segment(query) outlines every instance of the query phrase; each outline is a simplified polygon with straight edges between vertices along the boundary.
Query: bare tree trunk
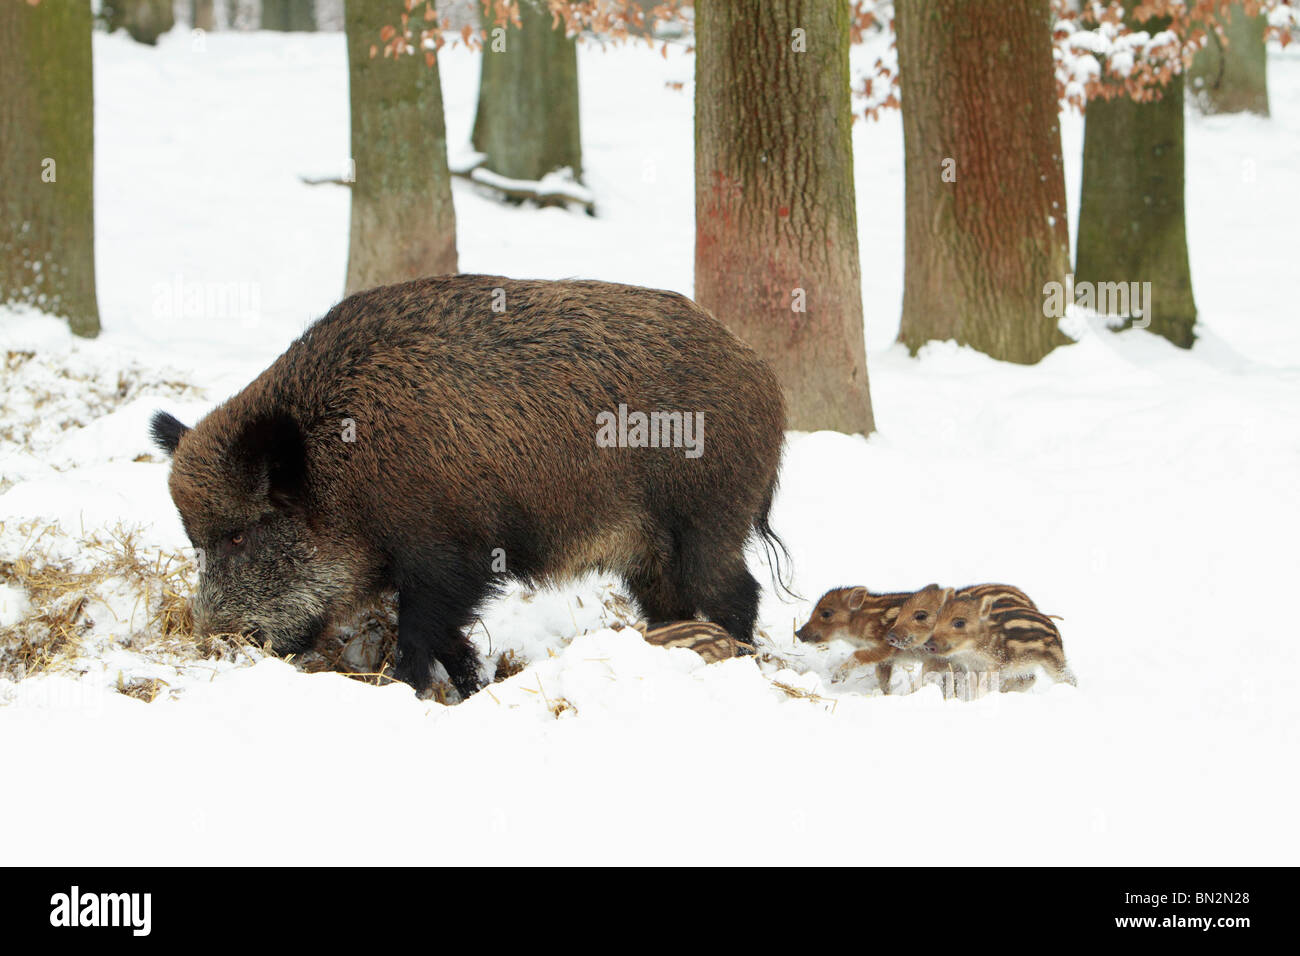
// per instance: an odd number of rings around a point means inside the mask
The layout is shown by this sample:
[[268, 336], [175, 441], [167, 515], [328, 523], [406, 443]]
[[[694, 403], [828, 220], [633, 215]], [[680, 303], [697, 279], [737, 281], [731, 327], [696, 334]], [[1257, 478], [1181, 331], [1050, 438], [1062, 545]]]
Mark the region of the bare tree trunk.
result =
[[1188, 74], [1188, 92], [1198, 109], [1206, 114], [1246, 112], [1269, 116], [1265, 35], [1268, 18], [1264, 15], [1248, 16], [1240, 3], [1234, 3], [1227, 18], [1221, 20], [1228, 42], [1226, 48], [1215, 31], [1210, 30], [1206, 47], [1196, 56]]
[[1186, 234], [1184, 195], [1184, 100], [1182, 76], [1177, 76], [1164, 88], [1161, 100], [1139, 103], [1127, 98], [1094, 101], [1087, 106], [1080, 213], [1076, 257], [1076, 283], [1150, 282], [1149, 329], [1183, 348], [1192, 347], [1197, 309], [1193, 298]]
[[351, 143], [356, 176], [352, 192], [350, 243], [346, 290], [350, 292], [427, 275], [457, 272], [454, 207], [452, 203], [441, 90], [436, 58], [428, 66], [423, 56], [370, 57], [370, 48], [381, 45], [379, 38], [382, 26], [400, 23], [404, 0], [346, 0], [346, 21], [351, 103]]
[[209, 32], [214, 31], [216, 26], [214, 7], [214, 0], [191, 0], [191, 27]]
[[1062, 281], [1069, 265], [1069, 240], [1058, 111], [1053, 75], [1049, 0], [896, 0], [896, 18], [905, 146], [906, 221], [904, 303], [899, 339], [914, 353], [928, 340], [954, 339], [1002, 360], [1032, 364], [1067, 340], [1045, 306], [1044, 285]]
[[696, 7], [696, 203], [695, 298], [769, 361], [782, 384], [791, 429], [826, 429], [865, 434], [874, 430], [865, 355], [851, 138], [848, 4], [835, 0], [698, 0]]
[[474, 148], [488, 157], [484, 165], [493, 172], [516, 179], [535, 180], [556, 169], [569, 167], [578, 179], [582, 173], [576, 40], [565, 36], [563, 24], [553, 27], [550, 9], [534, 0], [519, 0], [521, 27], [497, 27], [489, 21], [482, 57], [478, 105], [472, 136]]
[[291, 32], [312, 32], [317, 29], [315, 5], [314, 0], [262, 0], [261, 17], [261, 29]]
[[47, 1], [35, 6], [12, 1], [0, 4], [0, 168], [0, 302], [26, 303], [66, 318], [73, 333], [93, 337], [101, 330], [95, 288], [93, 164], [92, 14], [89, 0]]

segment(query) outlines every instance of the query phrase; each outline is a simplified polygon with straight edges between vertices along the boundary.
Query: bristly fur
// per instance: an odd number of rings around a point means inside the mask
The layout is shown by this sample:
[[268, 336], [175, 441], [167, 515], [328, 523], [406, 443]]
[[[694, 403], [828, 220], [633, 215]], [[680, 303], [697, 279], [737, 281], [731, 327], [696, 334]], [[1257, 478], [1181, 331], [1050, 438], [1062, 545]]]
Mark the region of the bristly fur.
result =
[[952, 598], [944, 606], [925, 648], [965, 670], [972, 672], [996, 672], [1001, 678], [1003, 690], [1025, 689], [1033, 683], [1035, 669], [1041, 666], [1054, 680], [1076, 683], [1067, 665], [1060, 633], [1052, 619], [1035, 608], [1005, 603], [993, 592], [977, 597]]
[[901, 650], [921, 647], [932, 633], [942, 608], [948, 601], [969, 599], [978, 603], [989, 597], [993, 599], [992, 608], [997, 609], [1015, 607], [1036, 608], [1034, 602], [1021, 589], [1005, 584], [986, 583], [968, 586], [955, 590], [930, 584], [914, 593], [899, 611], [896, 624], [890, 629], [887, 639], [891, 645]]
[[[429, 685], [432, 661], [442, 662], [463, 695], [479, 686], [478, 658], [463, 633], [481, 604], [509, 577], [537, 583], [596, 569], [620, 574], [652, 624], [704, 616], [750, 644], [760, 589], [745, 565], [744, 548], [751, 536], [778, 548], [767, 519], [785, 435], [780, 385], [760, 358], [694, 302], [674, 293], [599, 282], [549, 282], [463, 275], [427, 278], [357, 293], [330, 310], [256, 380], [188, 431], [169, 415], [155, 416], [154, 437], [175, 456], [169, 487], [191, 540], [207, 557], [194, 610], [208, 626], [256, 630], [277, 649], [302, 649], [332, 612], [380, 589], [399, 592], [399, 675], [421, 689]], [[622, 405], [635, 410], [701, 412], [706, 430], [702, 456], [686, 457], [681, 448], [602, 448], [596, 444], [597, 416]]]
[[151, 419], [151, 438], [155, 444], [169, 456], [174, 454], [181, 438], [190, 429], [173, 416], [163, 411], [157, 411]]
[[646, 642], [664, 647], [678, 647], [692, 650], [709, 664], [753, 652], [752, 647], [738, 642], [726, 631], [714, 624], [702, 621], [684, 621], [647, 629], [643, 624], [636, 628], [641, 631]]
[[887, 642], [887, 632], [894, 623], [901, 607], [912, 596], [912, 592], [873, 593], [861, 586], [836, 588], [827, 592], [819, 599], [808, 622], [796, 632], [796, 637], [803, 642], [820, 643], [832, 640], [844, 640], [854, 645], [856, 649], [851, 660], [852, 665], [874, 664], [878, 683], [884, 692], [888, 694], [892, 673], [892, 661], [897, 651]]

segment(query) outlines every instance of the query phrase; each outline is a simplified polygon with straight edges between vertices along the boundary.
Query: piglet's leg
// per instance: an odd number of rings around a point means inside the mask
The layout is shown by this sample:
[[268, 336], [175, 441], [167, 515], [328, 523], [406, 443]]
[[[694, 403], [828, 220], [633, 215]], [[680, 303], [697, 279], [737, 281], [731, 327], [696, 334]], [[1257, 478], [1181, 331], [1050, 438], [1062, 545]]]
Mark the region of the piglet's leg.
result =
[[885, 661], [876, 664], [875, 670], [878, 684], [883, 694], [887, 695], [891, 693], [891, 686], [893, 666], [891, 661]]

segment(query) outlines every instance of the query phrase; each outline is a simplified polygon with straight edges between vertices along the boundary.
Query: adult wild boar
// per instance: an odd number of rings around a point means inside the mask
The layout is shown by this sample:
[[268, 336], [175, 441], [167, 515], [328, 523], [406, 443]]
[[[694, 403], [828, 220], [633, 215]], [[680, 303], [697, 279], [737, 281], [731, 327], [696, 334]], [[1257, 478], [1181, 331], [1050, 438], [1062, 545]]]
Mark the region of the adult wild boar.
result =
[[[478, 658], [463, 629], [506, 576], [538, 584], [597, 568], [620, 575], [652, 625], [702, 615], [751, 644], [760, 587], [747, 570], [742, 548], [754, 532], [774, 551], [779, 544], [767, 525], [783, 439], [784, 415], [778, 382], [757, 355], [696, 304], [675, 293], [593, 281], [523, 281], [491, 276], [457, 275], [421, 279], [353, 294], [306, 330], [264, 373], [190, 429], [162, 411], [152, 421], [153, 438], [173, 459], [168, 486], [187, 533], [204, 558], [194, 605], [196, 625], [207, 632], [252, 632], [280, 654], [309, 649], [331, 616], [384, 589], [397, 589], [399, 609], [397, 676], [423, 691], [432, 683], [432, 660], [442, 662], [463, 697], [480, 687]], [[674, 430], [685, 418], [695, 425], [691, 448], [683, 448]], [[682, 414], [654, 416], [651, 441], [635, 420], [655, 411]]]

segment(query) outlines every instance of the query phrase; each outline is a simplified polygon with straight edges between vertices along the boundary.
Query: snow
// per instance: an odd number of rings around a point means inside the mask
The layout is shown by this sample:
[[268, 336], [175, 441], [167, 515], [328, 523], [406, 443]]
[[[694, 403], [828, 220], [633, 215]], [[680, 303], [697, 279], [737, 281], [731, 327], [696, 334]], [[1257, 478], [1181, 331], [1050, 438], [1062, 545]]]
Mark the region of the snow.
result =
[[568, 167], [545, 174], [540, 180], [523, 180], [503, 176], [485, 168], [479, 167], [473, 169], [469, 175], [472, 180], [488, 186], [503, 190], [527, 191], [535, 194], [539, 199], [557, 197], [588, 205], [595, 203], [595, 196], [590, 190], [586, 189], [574, 179], [572, 170]]
[[[688, 651], [654, 648], [611, 624], [612, 581], [591, 577], [561, 591], [513, 591], [489, 608], [473, 637], [484, 653], [513, 649], [529, 666], [454, 708], [250, 653], [213, 661], [153, 659], [132, 642], [142, 611], [126, 591], [92, 605], [88, 654], [71, 667], [0, 684], [1, 812], [11, 819], [33, 805], [61, 825], [9, 829], [7, 863], [944, 863], [1273, 864], [1293, 862], [1300, 847], [1294, 816], [1247, 809], [1296, 787], [1295, 629], [1284, 608], [1296, 576], [1300, 323], [1277, 277], [1289, 274], [1300, 199], [1292, 181], [1300, 133], [1300, 55], [1270, 52], [1272, 118], [1188, 116], [1189, 244], [1201, 324], [1193, 351], [1071, 311], [1065, 324], [1080, 340], [1031, 367], [1007, 365], [949, 343], [932, 343], [915, 359], [894, 343], [902, 294], [902, 148], [898, 115], [854, 126], [868, 355], [878, 434], [791, 433], [772, 523], [791, 549], [802, 604], [783, 604], [766, 590], [760, 618], [773, 661], [739, 659], [706, 666]], [[189, 422], [249, 380], [342, 294], [349, 215], [345, 188], [303, 185], [299, 176], [346, 170], [348, 130], [344, 41], [339, 35], [210, 34], [201, 52], [177, 32], [152, 51], [120, 37], [95, 36], [97, 280], [105, 332], [96, 342], [74, 341], [59, 323], [24, 309], [0, 314], [0, 350], [36, 353], [4, 371], [7, 437], [0, 433], [0, 561], [34, 548], [90, 566], [85, 537], [135, 525], [149, 553], [176, 555], [187, 545], [166, 492], [166, 462], [147, 444], [147, 415], [162, 406]], [[499, 204], [466, 181], [453, 181], [462, 269], [547, 278], [581, 275], [692, 292], [692, 60], [678, 51], [582, 49], [584, 176], [600, 214]], [[879, 696], [868, 677], [831, 682], [848, 648], [795, 645], [790, 634], [825, 588], [851, 583], [889, 591], [930, 583], [1014, 582], [1057, 615], [1078, 685], [954, 702], [930, 685], [908, 696]], [[479, 70], [473, 54], [451, 46], [440, 54], [450, 144], [467, 142]], [[1076, 222], [1083, 123], [1062, 116], [1071, 226]], [[256, 315], [216, 314], [207, 290], [228, 284], [257, 293]], [[153, 704], [116, 692], [125, 678], [167, 682]], [[0, 627], [22, 615], [27, 596], [0, 581]], [[159, 301], [179, 280], [201, 290], [191, 304]]]

